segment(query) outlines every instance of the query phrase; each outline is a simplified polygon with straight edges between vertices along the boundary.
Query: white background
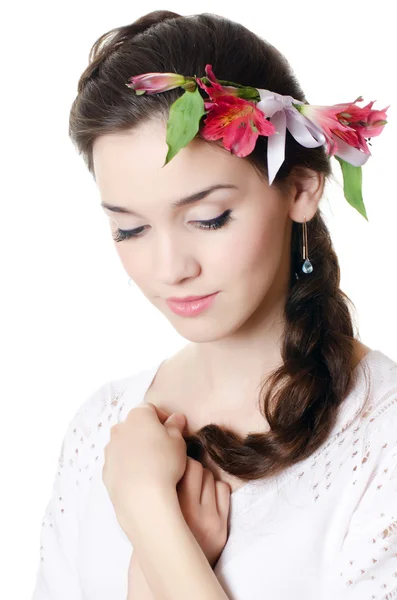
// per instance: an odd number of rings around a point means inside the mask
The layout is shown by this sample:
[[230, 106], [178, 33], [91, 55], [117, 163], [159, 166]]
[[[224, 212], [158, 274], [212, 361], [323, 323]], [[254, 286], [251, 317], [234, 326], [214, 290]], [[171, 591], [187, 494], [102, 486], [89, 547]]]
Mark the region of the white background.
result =
[[[91, 45], [106, 30], [130, 23], [143, 14], [132, 2], [87, 0], [58, 2], [41, 1], [19, 3], [2, 9], [1, 60], [1, 244], [1, 358], [2, 428], [0, 449], [2, 486], [0, 519], [1, 557], [0, 598], [30, 598], [38, 566], [40, 525], [51, 491], [63, 435], [74, 412], [94, 389], [107, 380], [129, 375], [174, 352], [186, 342], [128, 280], [116, 254], [95, 183], [68, 138], [68, 118], [80, 74], [86, 66]], [[388, 123], [380, 136], [372, 139], [372, 156], [363, 167], [363, 192], [369, 223], [344, 200], [340, 165], [332, 158], [335, 178], [322, 201], [342, 269], [341, 287], [355, 303], [361, 341], [397, 360], [396, 277], [396, 230], [397, 202], [395, 188], [395, 59], [397, 52], [391, 2], [277, 2], [273, 3], [171, 2], [164, 4], [145, 1], [145, 12], [162, 8], [185, 14], [213, 12], [240, 22], [276, 46], [288, 59], [310, 103], [328, 105], [355, 100], [361, 94], [366, 102], [376, 100], [374, 110], [388, 107]]]

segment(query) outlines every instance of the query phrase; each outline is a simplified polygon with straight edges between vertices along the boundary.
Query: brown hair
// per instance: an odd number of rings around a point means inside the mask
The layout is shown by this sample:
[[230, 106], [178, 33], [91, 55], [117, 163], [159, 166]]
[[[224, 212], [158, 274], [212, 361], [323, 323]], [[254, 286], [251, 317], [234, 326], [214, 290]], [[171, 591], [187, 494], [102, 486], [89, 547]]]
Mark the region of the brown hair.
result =
[[[283, 365], [272, 372], [261, 388], [262, 411], [271, 429], [263, 434], [250, 434], [244, 440], [231, 431], [214, 424], [207, 425], [186, 439], [188, 454], [200, 460], [205, 449], [210, 458], [225, 471], [245, 481], [258, 479], [273, 475], [310, 455], [324, 443], [336, 421], [338, 410], [354, 382], [352, 363], [354, 347], [353, 325], [348, 306], [349, 298], [340, 288], [340, 268], [327, 227], [319, 209], [308, 224], [310, 259], [315, 270], [309, 275], [302, 274], [302, 225], [293, 221], [291, 244], [291, 276], [289, 293], [285, 306], [285, 328], [281, 351]], [[180, 87], [158, 94], [139, 96], [125, 85], [131, 76], [149, 72], [174, 72], [186, 75], [204, 76], [206, 64], [211, 64], [217, 78], [289, 95], [306, 103], [306, 99], [286, 59], [271, 45], [240, 24], [211, 13], [183, 16], [173, 12], [158, 10], [143, 16], [131, 24], [113, 29], [101, 36], [90, 49], [89, 64], [78, 81], [78, 94], [71, 107], [69, 134], [95, 179], [92, 156], [93, 143], [98, 136], [113, 132], [127, 130], [152, 119], [167, 118], [170, 105], [184, 92]], [[308, 148], [301, 146], [287, 130], [285, 159], [272, 185], [283, 189], [287, 187], [291, 170], [310, 169], [331, 177], [331, 166], [324, 147]], [[248, 160], [262, 177], [267, 178], [266, 159], [267, 137], [259, 135], [254, 151], [243, 160]], [[301, 274], [297, 280], [294, 271]]]

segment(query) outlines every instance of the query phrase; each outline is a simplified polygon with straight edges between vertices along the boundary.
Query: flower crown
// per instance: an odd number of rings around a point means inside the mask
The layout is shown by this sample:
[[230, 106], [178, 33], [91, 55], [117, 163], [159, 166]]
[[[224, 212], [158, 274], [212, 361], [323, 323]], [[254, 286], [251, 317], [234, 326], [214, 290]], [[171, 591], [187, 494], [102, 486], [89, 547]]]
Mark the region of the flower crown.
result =
[[[180, 86], [186, 91], [170, 107], [166, 137], [168, 148], [164, 166], [199, 133], [201, 117], [206, 116], [200, 131], [202, 139], [214, 141], [222, 138], [224, 147], [237, 157], [244, 157], [252, 152], [259, 135], [268, 136], [267, 159], [269, 185], [271, 185], [285, 158], [285, 141], [287, 128], [298, 143], [311, 148], [326, 144], [327, 154], [336, 158], [341, 166], [344, 184], [344, 197], [368, 221], [362, 195], [362, 178], [361, 167], [371, 155], [367, 141], [381, 133], [386, 122], [386, 112], [390, 105], [382, 110], [372, 110], [373, 101], [363, 107], [356, 106], [356, 102], [363, 101], [361, 95], [353, 102], [324, 106], [306, 104], [290, 96], [222, 80], [217, 80], [212, 71], [212, 65], [207, 64], [205, 70], [207, 77], [185, 76], [174, 73], [146, 73], [131, 77], [126, 86], [134, 90], [137, 95], [160, 93]], [[199, 91], [199, 86], [208, 94], [209, 100], [203, 98]]]

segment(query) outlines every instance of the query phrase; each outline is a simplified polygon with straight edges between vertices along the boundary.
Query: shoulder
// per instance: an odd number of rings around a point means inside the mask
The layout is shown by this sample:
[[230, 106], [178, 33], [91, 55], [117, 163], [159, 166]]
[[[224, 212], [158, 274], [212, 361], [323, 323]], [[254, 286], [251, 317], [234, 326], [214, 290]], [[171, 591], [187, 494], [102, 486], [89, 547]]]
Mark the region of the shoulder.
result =
[[115, 418], [117, 421], [117, 415], [122, 405], [122, 400], [124, 393], [128, 390], [134, 390], [139, 382], [144, 371], [140, 371], [132, 375], [126, 377], [105, 381], [95, 388], [83, 402], [73, 416], [71, 423], [78, 423], [80, 427], [84, 428], [88, 431], [92, 431], [95, 420], [100, 419], [97, 425], [100, 430], [101, 416], [109, 421]]
[[110, 430], [117, 423], [124, 420], [130, 409], [140, 403], [146, 387], [156, 369], [152, 366], [140, 370], [131, 375], [103, 382], [88, 395], [73, 415], [66, 427], [59, 458], [59, 468], [63, 467], [82, 470], [89, 469], [89, 465], [101, 460], [103, 447], [107, 444], [110, 438]]
[[[397, 362], [393, 359], [380, 351], [376, 350], [371, 353], [366, 362], [367, 380], [369, 392], [367, 401], [360, 415], [360, 426], [362, 430], [362, 440], [363, 462], [368, 463], [368, 467], [377, 469], [382, 462], [395, 458], [397, 451]], [[357, 388], [362, 390], [364, 386], [362, 382]]]
[[365, 385], [368, 392], [368, 399], [361, 416], [364, 420], [368, 430], [377, 428], [383, 421], [389, 421], [390, 417], [397, 411], [397, 362], [379, 350], [373, 350], [370, 354], [365, 362], [364, 368], [359, 375], [358, 388], [360, 391]]
[[397, 362], [379, 350], [375, 349], [362, 356], [353, 371], [352, 381], [350, 390], [339, 408], [335, 424], [331, 431], [331, 437], [357, 431], [356, 427], [360, 428], [360, 438], [366, 428], [371, 429], [371, 424], [375, 423], [380, 414], [388, 410], [393, 411], [393, 407], [396, 403], [397, 393]]

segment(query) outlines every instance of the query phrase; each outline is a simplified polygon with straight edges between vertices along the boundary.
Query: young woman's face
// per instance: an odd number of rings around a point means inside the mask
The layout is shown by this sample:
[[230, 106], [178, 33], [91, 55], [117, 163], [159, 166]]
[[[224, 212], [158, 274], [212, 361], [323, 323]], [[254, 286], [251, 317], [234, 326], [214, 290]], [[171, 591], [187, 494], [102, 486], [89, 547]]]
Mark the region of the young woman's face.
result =
[[[200, 342], [219, 339], [275, 314], [284, 305], [290, 274], [290, 240], [292, 220], [288, 217], [290, 202], [273, 187], [269, 187], [246, 160], [232, 155], [219, 144], [211, 145], [196, 137], [162, 168], [167, 151], [165, 123], [151, 123], [131, 132], [102, 136], [95, 141], [93, 152], [95, 175], [102, 202], [136, 214], [117, 212], [104, 208], [112, 233], [117, 251], [125, 270], [149, 301], [162, 312], [180, 334], [191, 341]], [[169, 297], [205, 296], [216, 293], [211, 304], [197, 314], [175, 314], [167, 303]], [[213, 186], [231, 186], [217, 189], [194, 202], [174, 207], [175, 202]], [[212, 228], [207, 228], [206, 221], [213, 221]]]

